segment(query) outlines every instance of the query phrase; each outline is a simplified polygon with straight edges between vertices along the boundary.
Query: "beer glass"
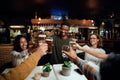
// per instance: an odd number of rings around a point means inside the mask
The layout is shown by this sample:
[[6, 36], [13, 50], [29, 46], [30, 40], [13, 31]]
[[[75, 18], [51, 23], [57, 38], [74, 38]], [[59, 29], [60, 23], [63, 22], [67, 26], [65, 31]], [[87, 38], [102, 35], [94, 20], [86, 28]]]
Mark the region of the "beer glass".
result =
[[47, 42], [46, 41], [46, 35], [44, 34], [39, 34], [38, 37], [38, 42], [39, 46], [43, 43]]
[[52, 54], [53, 42], [53, 37], [46, 37], [46, 42], [48, 45], [48, 52], [47, 50], [48, 54]]
[[[62, 45], [62, 50], [67, 51], [71, 50], [70, 49], [69, 45]], [[65, 55], [67, 54], [62, 53], [62, 56], [64, 60], [67, 60], [69, 58]]]
[[62, 50], [67, 51], [69, 51], [69, 45], [62, 45]]
[[76, 45], [76, 41], [72, 40], [69, 42], [69, 45], [75, 50], [76, 50], [76, 46], [74, 45]]

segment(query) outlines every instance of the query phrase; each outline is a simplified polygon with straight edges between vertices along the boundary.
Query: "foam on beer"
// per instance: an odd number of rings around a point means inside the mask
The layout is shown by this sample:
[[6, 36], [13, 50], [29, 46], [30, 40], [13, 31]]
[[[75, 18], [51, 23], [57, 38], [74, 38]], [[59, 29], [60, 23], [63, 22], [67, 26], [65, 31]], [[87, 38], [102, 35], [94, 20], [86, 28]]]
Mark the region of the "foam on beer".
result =
[[47, 36], [43, 34], [39, 34], [38, 37], [45, 37]]

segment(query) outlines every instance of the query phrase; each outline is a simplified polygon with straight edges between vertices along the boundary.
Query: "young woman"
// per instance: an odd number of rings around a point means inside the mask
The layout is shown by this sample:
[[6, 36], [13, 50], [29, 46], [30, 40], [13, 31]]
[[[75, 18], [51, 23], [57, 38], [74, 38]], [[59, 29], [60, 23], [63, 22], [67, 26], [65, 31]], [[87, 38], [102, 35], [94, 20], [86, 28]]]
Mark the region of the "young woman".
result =
[[[95, 51], [102, 53], [100, 54], [105, 54], [106, 53], [104, 49], [102, 49], [102, 41], [101, 37], [97, 34], [90, 34], [89, 39], [89, 41], [88, 45], [84, 45], [83, 48], [89, 49]], [[88, 53], [89, 52], [85, 52], [85, 57], [83, 58], [91, 63], [95, 63], [93, 64], [99, 65], [100, 63], [103, 59], [97, 57]], [[77, 50], [77, 54], [79, 51], [79, 50]], [[80, 50], [80, 51], [81, 51], [82, 50]]]
[[37, 47], [33, 53], [22, 63], [16, 67], [11, 69], [9, 72], [4, 74], [0, 74], [0, 80], [24, 80], [31, 72], [36, 66], [37, 65], [39, 60], [45, 55], [46, 55], [46, 51], [48, 50], [48, 45], [45, 43], [43, 44], [42, 45]]
[[25, 61], [23, 60], [25, 60], [29, 57], [28, 48], [29, 44], [28, 46], [28, 42], [25, 36], [21, 35], [17, 35], [19, 36], [16, 36], [14, 41], [13, 44], [13, 51], [11, 53], [13, 58], [12, 62], [14, 67], [17, 66], [23, 62]]

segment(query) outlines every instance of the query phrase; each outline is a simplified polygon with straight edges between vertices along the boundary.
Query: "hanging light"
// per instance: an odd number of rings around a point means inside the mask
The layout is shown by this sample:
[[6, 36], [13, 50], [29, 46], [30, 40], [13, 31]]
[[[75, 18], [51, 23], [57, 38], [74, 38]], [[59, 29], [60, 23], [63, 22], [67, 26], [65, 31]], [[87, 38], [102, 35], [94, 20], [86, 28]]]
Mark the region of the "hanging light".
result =
[[89, 0], [86, 2], [86, 6], [91, 9], [95, 9], [99, 7], [99, 1], [97, 0]]

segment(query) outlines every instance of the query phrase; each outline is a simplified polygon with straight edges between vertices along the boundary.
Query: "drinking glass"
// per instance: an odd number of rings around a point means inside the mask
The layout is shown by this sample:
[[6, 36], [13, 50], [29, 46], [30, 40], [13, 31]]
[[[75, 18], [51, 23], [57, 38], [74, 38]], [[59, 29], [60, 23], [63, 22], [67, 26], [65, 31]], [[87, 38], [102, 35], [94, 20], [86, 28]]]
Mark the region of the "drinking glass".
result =
[[43, 43], [47, 42], [46, 41], [46, 35], [44, 34], [39, 34], [38, 37], [38, 42], [39, 46]]
[[75, 50], [76, 50], [76, 46], [74, 45], [76, 45], [76, 41], [72, 40], [69, 42], [69, 45]]
[[48, 54], [52, 54], [53, 42], [53, 37], [46, 37], [46, 42], [48, 45], [48, 52], [47, 50]]
[[[70, 49], [69, 45], [62, 45], [62, 50], [67, 51], [71, 50]], [[68, 58], [66, 54], [62, 53], [62, 57], [65, 59], [67, 59]]]

